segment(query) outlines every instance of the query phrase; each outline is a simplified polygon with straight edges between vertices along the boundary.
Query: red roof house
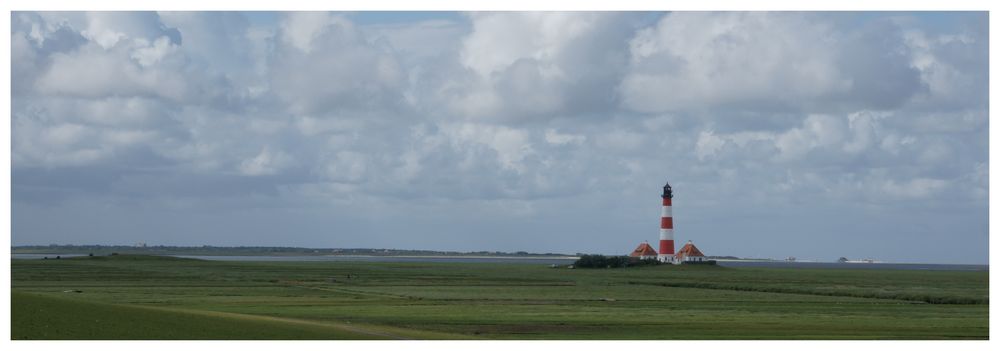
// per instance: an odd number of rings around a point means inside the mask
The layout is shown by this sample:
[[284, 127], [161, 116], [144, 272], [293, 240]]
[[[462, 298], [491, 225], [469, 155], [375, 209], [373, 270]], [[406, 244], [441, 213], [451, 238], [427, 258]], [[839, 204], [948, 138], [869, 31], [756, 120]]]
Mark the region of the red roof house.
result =
[[656, 250], [651, 247], [648, 243], [644, 242], [639, 245], [630, 255], [632, 257], [637, 257], [641, 259], [653, 259], [657, 258], [657, 254]]
[[690, 240], [679, 250], [678, 250], [673, 259], [677, 262], [694, 262], [707, 261], [704, 255]]

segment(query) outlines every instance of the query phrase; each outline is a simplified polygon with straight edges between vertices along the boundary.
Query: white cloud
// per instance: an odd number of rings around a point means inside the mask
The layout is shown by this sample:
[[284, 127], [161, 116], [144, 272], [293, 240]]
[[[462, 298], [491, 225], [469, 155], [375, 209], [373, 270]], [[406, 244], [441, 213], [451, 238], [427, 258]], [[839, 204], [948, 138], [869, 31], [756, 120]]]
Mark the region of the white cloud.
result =
[[92, 131], [80, 125], [70, 124], [61, 124], [48, 129], [47, 129], [43, 135], [42, 141], [52, 145], [64, 147], [74, 144], [86, 139], [92, 135]]
[[158, 133], [152, 131], [134, 130], [110, 130], [102, 133], [102, 141], [109, 145], [116, 146], [145, 145], [155, 142], [157, 137], [159, 137]]
[[242, 162], [239, 168], [242, 174], [251, 176], [264, 175], [273, 175], [278, 173], [283, 169], [291, 165], [294, 162], [291, 156], [279, 150], [272, 151], [270, 147], [264, 147], [261, 152], [252, 158], [247, 159]]
[[461, 48], [454, 44], [461, 41], [463, 35], [467, 34], [468, 29], [465, 24], [446, 20], [431, 20], [412, 23], [375, 25], [362, 29], [376, 42], [384, 40], [411, 65], [419, 65], [429, 63], [424, 60], [445, 60], [458, 56], [457, 52]]
[[932, 34], [918, 28], [911, 28], [903, 32], [904, 44], [912, 53], [910, 60], [913, 67], [919, 70], [921, 79], [928, 89], [917, 98], [918, 104], [933, 105], [943, 107], [956, 107], [985, 104], [988, 98], [986, 92], [979, 89], [986, 78], [974, 68], [986, 65], [987, 55], [987, 35], [983, 29], [985, 25], [984, 18], [970, 18], [968, 26], [956, 33]]
[[105, 49], [110, 49], [123, 40], [143, 40], [151, 41], [165, 33], [166, 29], [159, 20], [157, 14], [150, 12], [124, 12], [111, 11], [107, 12], [88, 12], [84, 15], [86, 24], [76, 28], [81, 28], [80, 33], [85, 37], [95, 42]]
[[884, 150], [894, 155], [898, 155], [903, 149], [903, 148], [914, 144], [916, 140], [913, 136], [901, 136], [897, 134], [889, 134], [881, 141], [880, 147]]
[[[570, 13], [479, 13], [470, 15], [474, 30], [473, 34], [464, 39], [461, 53], [462, 63], [480, 75], [486, 77], [504, 70], [519, 60], [528, 58], [544, 62], [557, 60], [561, 50], [573, 39], [585, 34], [592, 29], [594, 21], [599, 14], [591, 13], [584, 14]], [[557, 76], [563, 73], [557, 66], [547, 66], [547, 76]]]
[[[824, 15], [797, 13], [732, 12], [722, 13], [678, 12], [667, 15], [654, 26], [641, 30], [630, 42], [631, 66], [619, 89], [625, 107], [640, 112], [669, 112], [712, 107], [719, 110], [846, 112], [861, 109], [892, 109], [904, 104], [923, 88], [917, 70], [911, 67], [898, 25], [888, 22], [846, 31]], [[884, 47], [887, 42], [896, 42], [902, 49]]]
[[829, 147], [837, 145], [845, 139], [847, 129], [843, 120], [834, 116], [822, 115], [811, 115], [805, 119], [802, 127], [789, 130], [777, 136], [775, 140], [776, 145], [781, 152], [780, 157], [787, 160], [791, 160], [803, 157], [807, 153], [813, 149], [821, 147]]
[[138, 40], [139, 48], [135, 49], [131, 55], [131, 58], [135, 59], [141, 66], [148, 67], [157, 64], [166, 56], [177, 49], [177, 46], [173, 44], [169, 37], [163, 36], [156, 39], [153, 43], [149, 43], [144, 40]]
[[[189, 83], [185, 76], [173, 70], [160, 68], [145, 68], [131, 60], [132, 53], [128, 50], [117, 47], [108, 52], [95, 45], [88, 45], [75, 52], [69, 53], [56, 53], [52, 55], [50, 68], [39, 77], [34, 87], [42, 94], [62, 95], [89, 98], [141, 96], [159, 97], [176, 101], [197, 98], [191, 95]], [[144, 59], [154, 59], [153, 56], [145, 55]], [[157, 61], [163, 57], [154, 57]]]
[[586, 140], [586, 136], [582, 135], [560, 133], [553, 129], [546, 129], [544, 134], [546, 142], [557, 145], [574, 144], [580, 144]]
[[824, 22], [808, 16], [760, 13], [703, 13], [681, 12], [667, 15], [653, 27], [641, 30], [630, 43], [631, 68], [621, 87], [625, 106], [640, 111], [674, 111], [713, 104], [794, 104], [845, 91], [850, 88], [850, 81], [840, 73], [836, 64], [838, 35]]
[[359, 118], [352, 118], [348, 115], [335, 115], [324, 118], [305, 116], [300, 116], [295, 119], [295, 125], [301, 134], [308, 136], [312, 136], [324, 134], [331, 132], [347, 132], [361, 128], [363, 123]]
[[11, 63], [12, 67], [17, 67], [17, 69], [11, 71], [11, 78], [12, 94], [17, 94], [21, 91], [29, 89], [31, 83], [37, 74], [38, 67], [37, 56], [34, 45], [29, 40], [27, 36], [22, 33], [14, 33], [11, 37]]
[[362, 181], [367, 174], [368, 170], [368, 157], [362, 153], [350, 151], [338, 151], [326, 165], [326, 175], [332, 182], [341, 182], [356, 183]]
[[353, 24], [343, 18], [312, 13], [304, 14], [295, 13], [287, 16], [279, 32], [284, 45], [279, 45], [273, 61], [268, 68], [272, 91], [288, 104], [290, 112], [298, 114], [312, 114], [335, 111], [349, 111], [394, 110], [403, 103], [402, 92], [406, 76], [402, 70], [396, 57], [386, 49], [369, 42], [363, 33], [355, 29]]
[[916, 199], [927, 198], [944, 190], [949, 186], [949, 182], [944, 180], [922, 178], [918, 178], [903, 182], [899, 182], [888, 180], [883, 183], [880, 189], [886, 195], [903, 198]]
[[725, 144], [725, 140], [715, 135], [711, 129], [700, 132], [696, 146], [696, 154], [700, 160], [708, 156], [714, 155]]
[[[528, 132], [508, 127], [485, 125], [470, 123], [463, 123], [443, 126], [443, 131], [459, 149], [462, 144], [479, 144], [487, 146], [495, 152], [497, 159], [502, 167], [524, 173], [525, 167], [523, 163], [524, 159], [535, 152], [530, 142]], [[468, 157], [473, 154], [467, 154], [466, 163], [474, 160]]]
[[58, 167], [84, 165], [106, 160], [109, 155], [107, 149], [102, 147], [96, 142], [101, 134], [93, 128], [82, 125], [70, 123], [60, 123], [49, 125], [36, 119], [15, 119], [13, 127], [20, 132], [12, 138], [12, 147], [17, 151], [12, 154], [12, 158], [16, 165], [33, 166]]
[[637, 149], [643, 142], [646, 136], [635, 132], [619, 129], [617, 129], [596, 135], [596, 144], [601, 147], [605, 148], [612, 151], [631, 151]]
[[111, 127], [162, 128], [171, 122], [171, 118], [168, 116], [171, 106], [152, 99], [136, 97], [112, 98], [94, 100], [66, 99], [55, 99], [46, 101], [47, 107], [52, 113], [65, 116], [74, 115], [89, 123]]
[[331, 25], [335, 25], [345, 27], [350, 30], [353, 30], [347, 21], [338, 16], [334, 16], [325, 12], [293, 12], [287, 14], [282, 23], [282, 39], [303, 52], [308, 53], [312, 50], [313, 42], [319, 36]]
[[547, 13], [478, 13], [470, 15], [473, 30], [461, 43], [460, 62], [469, 71], [457, 73], [461, 78], [453, 82], [457, 86], [444, 89], [445, 99], [452, 108], [451, 112], [465, 118], [511, 121], [592, 115], [610, 110], [617, 104], [613, 90], [625, 65], [625, 41], [633, 32], [626, 24], [630, 15], [619, 13]]

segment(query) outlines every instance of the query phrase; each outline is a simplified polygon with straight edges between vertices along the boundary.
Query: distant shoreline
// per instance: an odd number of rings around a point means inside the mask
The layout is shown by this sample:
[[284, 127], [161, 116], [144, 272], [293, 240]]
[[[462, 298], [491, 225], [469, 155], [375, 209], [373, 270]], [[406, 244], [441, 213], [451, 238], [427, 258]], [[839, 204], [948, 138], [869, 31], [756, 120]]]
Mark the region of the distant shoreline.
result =
[[[236, 254], [219, 255], [169, 253], [142, 253], [138, 255], [164, 256], [210, 260], [237, 261], [330, 261], [383, 262], [463, 262], [480, 262], [541, 263], [548, 264], [553, 263], [568, 264], [580, 257], [567, 255], [561, 256], [499, 256], [477, 255], [240, 255]], [[806, 268], [879, 269], [935, 269], [931, 267], [965, 267], [971, 270], [989, 270], [989, 264], [941, 263], [896, 263], [886, 262], [872, 263], [854, 262], [850, 263], [842, 262], [796, 261], [756, 259], [715, 259], [720, 265], [734, 267]], [[24, 253], [13, 252], [11, 260], [53, 258], [60, 255], [64, 258], [84, 256], [88, 253], [54, 252], [38, 252]], [[134, 253], [121, 253], [125, 255], [134, 255]], [[107, 256], [96, 253], [95, 256]]]
[[[468, 252], [355, 248], [351, 249], [328, 248], [266, 247], [247, 247], [195, 246], [186, 247], [178, 246], [150, 246], [146, 247], [128, 246], [70, 245], [29, 245], [11, 247], [11, 255], [86, 255], [105, 256], [113, 253], [122, 254], [177, 256], [262, 257], [316, 257], [349, 258], [375, 258], [386, 257], [408, 259], [428, 258], [433, 259], [517, 259], [574, 260], [579, 259], [579, 255], [552, 253], [506, 252], [489, 251]], [[803, 260], [791, 261], [779, 259], [755, 258], [740, 258], [732, 256], [709, 256], [708, 259], [720, 262], [751, 263], [770, 263], [835, 264], [847, 266], [862, 265], [912, 265], [931, 264], [954, 265], [979, 265], [988, 266], [988, 263], [943, 263], [879, 261], [871, 262], [860, 260], [846, 262]]]
[[118, 245], [114, 246], [94, 245], [30, 245], [11, 247], [11, 254], [31, 254], [54, 255], [83, 254], [103, 255], [118, 254], [212, 256], [235, 256], [306, 257], [310, 256], [355, 257], [445, 258], [450, 257], [479, 258], [531, 258], [578, 259], [578, 255], [559, 253], [534, 253], [522, 251], [513, 252], [485, 251], [458, 252], [454, 251], [355, 248], [312, 248], [290, 247], [232, 247], [210, 246], [132, 246]]

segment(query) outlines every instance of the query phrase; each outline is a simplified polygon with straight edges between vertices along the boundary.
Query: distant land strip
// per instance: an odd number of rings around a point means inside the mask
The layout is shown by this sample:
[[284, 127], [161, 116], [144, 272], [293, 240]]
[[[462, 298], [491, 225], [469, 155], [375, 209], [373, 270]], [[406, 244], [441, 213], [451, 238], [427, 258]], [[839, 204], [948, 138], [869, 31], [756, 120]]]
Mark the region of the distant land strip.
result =
[[154, 246], [134, 245], [27, 245], [23, 246], [12, 246], [11, 252], [15, 254], [81, 254], [108, 255], [113, 253], [120, 254], [175, 255], [212, 256], [323, 256], [331, 255], [342, 256], [413, 256], [421, 257], [436, 256], [521, 257], [573, 257], [581, 254], [547, 253], [533, 253], [522, 251], [511, 252], [491, 251], [472, 251], [468, 252], [452, 251], [395, 249], [355, 248], [313, 248], [291, 247], [243, 246], [168, 246], [158, 245]]

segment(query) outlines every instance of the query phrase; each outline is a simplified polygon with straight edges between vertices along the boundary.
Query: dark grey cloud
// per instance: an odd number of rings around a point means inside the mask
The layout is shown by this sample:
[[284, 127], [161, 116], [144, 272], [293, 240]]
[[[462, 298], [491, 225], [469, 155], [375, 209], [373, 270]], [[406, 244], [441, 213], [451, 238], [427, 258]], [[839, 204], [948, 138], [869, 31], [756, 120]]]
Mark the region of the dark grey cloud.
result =
[[879, 110], [888, 110], [897, 108], [917, 94], [928, 89], [920, 77], [920, 71], [912, 65], [913, 54], [905, 41], [904, 30], [890, 20], [878, 20], [864, 26], [847, 37], [843, 46], [839, 49], [839, 63], [850, 85], [842, 95], [835, 94], [831, 99], [840, 107], [852, 110], [864, 109]]

